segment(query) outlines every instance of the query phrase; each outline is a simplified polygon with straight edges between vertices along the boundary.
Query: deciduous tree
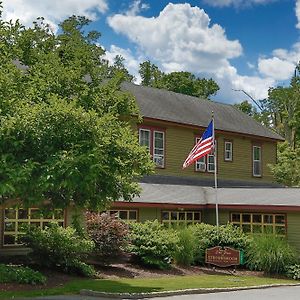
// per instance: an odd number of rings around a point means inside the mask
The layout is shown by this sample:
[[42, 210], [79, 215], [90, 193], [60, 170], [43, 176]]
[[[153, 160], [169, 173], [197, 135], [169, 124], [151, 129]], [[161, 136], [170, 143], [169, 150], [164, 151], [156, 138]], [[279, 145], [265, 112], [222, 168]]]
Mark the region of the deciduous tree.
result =
[[124, 117], [138, 113], [133, 96], [120, 90], [121, 77], [115, 77], [108, 81], [104, 81], [107, 71], [101, 60], [104, 50], [96, 44], [100, 33], [94, 32], [85, 33], [85, 27], [90, 23], [86, 18], [73, 16], [60, 24], [60, 33], [55, 36], [41, 18], [28, 30], [18, 23], [0, 21], [0, 49], [1, 53], [0, 70], [0, 185], [0, 197], [2, 203], [9, 199], [20, 199], [24, 205], [34, 205], [42, 203], [46, 200], [50, 205], [63, 208], [72, 202], [79, 206], [102, 207], [111, 201], [121, 198], [130, 199], [139, 192], [136, 181], [139, 176], [151, 172], [152, 164], [147, 152], [139, 146], [136, 138]]

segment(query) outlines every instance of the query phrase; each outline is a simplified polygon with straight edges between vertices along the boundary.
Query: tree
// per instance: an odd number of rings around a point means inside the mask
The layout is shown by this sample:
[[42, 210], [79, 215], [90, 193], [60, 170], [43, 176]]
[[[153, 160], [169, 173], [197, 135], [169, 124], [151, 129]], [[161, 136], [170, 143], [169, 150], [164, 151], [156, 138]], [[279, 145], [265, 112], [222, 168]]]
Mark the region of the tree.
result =
[[300, 186], [300, 148], [293, 149], [289, 146], [287, 142], [279, 144], [278, 153], [277, 163], [271, 167], [272, 171], [277, 182], [281, 183], [287, 186]]
[[[234, 104], [235, 107], [241, 111], [254, 119], [258, 122], [267, 127], [270, 127], [271, 125], [269, 119], [269, 112], [265, 109], [258, 111], [257, 108], [246, 100], [239, 103]], [[260, 105], [262, 105], [262, 101], [258, 101], [260, 102]]]
[[142, 80], [141, 83], [143, 86], [147, 86], [158, 87], [159, 89], [159, 84], [160, 80], [163, 75], [163, 74], [156, 65], [152, 64], [149, 60], [140, 64], [139, 73], [141, 77]]
[[[95, 32], [84, 33], [84, 28], [89, 22], [86, 18], [73, 16], [60, 24], [60, 34], [54, 35], [42, 19], [38, 20], [32, 28], [26, 29], [18, 23], [0, 21], [1, 38], [0, 43], [1, 54], [0, 69], [0, 122], [0, 197], [2, 203], [10, 199], [21, 199], [24, 206], [40, 205], [46, 200], [51, 207], [65, 207], [72, 202], [79, 206], [98, 208], [103, 207], [111, 201], [123, 198], [127, 201], [140, 192], [135, 179], [152, 171], [152, 163], [146, 150], [140, 147], [125, 117], [138, 113], [133, 97], [127, 93], [120, 91], [120, 82], [125, 78], [119, 75], [105, 82], [106, 68], [100, 60], [105, 51], [95, 43], [99, 37], [99, 33]], [[20, 62], [24, 64], [21, 69]]]
[[142, 80], [141, 84], [145, 86], [150, 86], [188, 95], [206, 99], [209, 99], [209, 97], [215, 95], [219, 88], [216, 82], [212, 79], [198, 78], [190, 72], [173, 72], [166, 74], [159, 70], [157, 66], [153, 64], [149, 61], [146, 61], [142, 63], [141, 62], [139, 72], [141, 76]]
[[123, 75], [125, 81], [130, 82], [131, 82], [134, 80], [134, 76], [130, 74], [128, 70], [126, 69], [124, 64], [125, 60], [125, 58], [120, 55], [116, 55], [114, 59], [114, 62], [112, 66], [108, 67], [108, 77], [111, 78], [115, 77], [116, 75], [121, 74]]
[[250, 116], [253, 116], [256, 110], [255, 109], [251, 103], [250, 103], [246, 100], [239, 103], [234, 104], [235, 107], [244, 113]]

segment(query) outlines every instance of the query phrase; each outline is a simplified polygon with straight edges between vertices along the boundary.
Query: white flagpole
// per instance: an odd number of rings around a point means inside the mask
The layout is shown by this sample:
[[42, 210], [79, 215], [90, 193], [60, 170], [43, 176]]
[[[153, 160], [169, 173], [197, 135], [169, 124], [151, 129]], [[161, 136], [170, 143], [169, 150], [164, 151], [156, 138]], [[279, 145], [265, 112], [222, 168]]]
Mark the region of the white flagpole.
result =
[[214, 114], [212, 111], [213, 132], [214, 152], [214, 176], [215, 188], [214, 186], [215, 192], [215, 200], [216, 218], [216, 222], [217, 230], [219, 227], [219, 217], [218, 200], [218, 192], [217, 175], [217, 153], [216, 148], [215, 131], [214, 118]]

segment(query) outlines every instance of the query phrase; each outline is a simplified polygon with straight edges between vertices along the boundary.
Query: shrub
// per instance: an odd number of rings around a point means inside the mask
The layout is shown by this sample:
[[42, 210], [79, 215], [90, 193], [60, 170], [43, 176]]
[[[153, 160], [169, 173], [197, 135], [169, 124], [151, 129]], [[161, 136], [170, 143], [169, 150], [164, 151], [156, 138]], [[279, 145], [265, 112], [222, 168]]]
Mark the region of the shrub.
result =
[[300, 265], [298, 264], [293, 264], [295, 265], [288, 266], [286, 272], [287, 277], [288, 277], [292, 278], [296, 280], [300, 280]]
[[262, 271], [269, 274], [277, 274], [284, 273], [286, 269], [286, 266], [294, 264], [296, 261], [296, 253], [294, 249], [289, 245], [285, 239], [272, 234], [268, 235], [255, 236], [249, 247], [247, 248], [246, 255], [246, 259], [247, 265], [250, 269]]
[[197, 247], [196, 251], [197, 253], [195, 261], [201, 264], [205, 262], [205, 249], [217, 246], [227, 247], [231, 247], [238, 250], [245, 250], [250, 243], [251, 238], [243, 233], [240, 228], [238, 228], [230, 224], [219, 226], [218, 230], [216, 226], [202, 223], [192, 226], [192, 229], [196, 238]]
[[186, 227], [188, 228], [183, 228], [178, 230], [177, 232], [179, 240], [177, 249], [175, 253], [175, 260], [177, 264], [188, 266], [194, 263], [195, 259], [196, 252], [197, 246], [197, 239], [195, 235], [194, 236], [194, 231], [192, 227]]
[[118, 255], [125, 247], [127, 245], [129, 233], [129, 228], [127, 224], [121, 220], [107, 214], [103, 213], [101, 214], [88, 212], [87, 215], [86, 222], [87, 232], [89, 237], [95, 244], [95, 248], [96, 254], [100, 256], [103, 260], [107, 262]]
[[148, 221], [144, 223], [134, 223], [130, 225], [131, 230], [130, 237], [131, 242], [128, 247], [129, 252], [137, 256], [144, 264], [162, 269], [168, 268], [174, 257], [176, 250], [178, 242], [178, 236], [174, 230], [166, 229], [157, 221]]
[[32, 284], [32, 285], [39, 284], [45, 284], [46, 280], [46, 277], [41, 274], [40, 272], [36, 271], [33, 270], [28, 267], [25, 267], [13, 265], [8, 265], [0, 264], [0, 283], [11, 283]]
[[93, 242], [79, 237], [76, 232], [72, 227], [63, 228], [55, 223], [53, 223], [44, 229], [36, 228], [29, 228], [24, 236], [23, 240], [26, 245], [32, 249], [32, 251], [30, 255], [34, 262], [42, 266], [45, 266], [51, 268], [59, 269], [65, 272], [74, 272], [82, 275], [86, 275], [86, 268], [83, 264], [79, 264], [94, 248]]

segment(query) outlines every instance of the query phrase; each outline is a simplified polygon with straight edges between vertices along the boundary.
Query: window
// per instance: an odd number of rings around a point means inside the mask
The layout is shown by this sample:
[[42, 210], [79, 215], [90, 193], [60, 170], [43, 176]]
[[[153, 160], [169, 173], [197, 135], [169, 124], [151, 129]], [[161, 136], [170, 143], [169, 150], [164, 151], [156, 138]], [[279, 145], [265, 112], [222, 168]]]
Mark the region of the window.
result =
[[149, 150], [150, 148], [150, 136], [151, 134], [150, 130], [144, 129], [140, 129], [139, 134], [139, 142], [141, 146], [146, 146]]
[[153, 159], [157, 166], [162, 167], [164, 166], [164, 132], [154, 131], [153, 152]]
[[[207, 172], [211, 173], [214, 172], [215, 168], [214, 157], [214, 155], [209, 154], [197, 160], [195, 164], [195, 170], [198, 171], [203, 172]], [[196, 139], [196, 143], [198, 143], [200, 139], [198, 136]]]
[[206, 170], [206, 157], [203, 157], [199, 159], [196, 162], [196, 171], [200, 171], [205, 172]]
[[139, 131], [139, 142], [141, 146], [146, 146], [151, 154], [152, 158], [158, 168], [159, 167], [164, 168], [165, 162], [165, 133], [166, 132], [153, 129], [144, 128], [140, 128]]
[[262, 176], [261, 167], [261, 147], [259, 146], [253, 146], [253, 150], [252, 148], [253, 154], [253, 176], [256, 177], [260, 177]]
[[127, 210], [123, 209], [125, 210], [109, 210], [105, 212], [110, 215], [115, 215], [116, 217], [121, 219], [125, 221], [132, 222], [137, 222], [137, 210]]
[[196, 224], [201, 222], [201, 212], [199, 211], [162, 211], [162, 222], [165, 226], [169, 227], [181, 225], [181, 224], [188, 225]]
[[224, 144], [224, 160], [227, 161], [232, 161], [233, 159], [233, 146], [232, 142], [228, 141], [225, 141]]
[[43, 212], [37, 208], [31, 208], [27, 209], [21, 208], [5, 208], [4, 213], [4, 225], [3, 244], [4, 246], [21, 245], [19, 239], [24, 233], [24, 227], [29, 226], [27, 225], [45, 228], [50, 222], [57, 221], [59, 225], [64, 226], [64, 211], [60, 209], [55, 210], [50, 212]]
[[269, 234], [286, 235], [286, 219], [285, 214], [273, 214], [251, 213], [231, 213], [231, 223], [239, 227], [246, 233], [260, 234], [265, 233]]

